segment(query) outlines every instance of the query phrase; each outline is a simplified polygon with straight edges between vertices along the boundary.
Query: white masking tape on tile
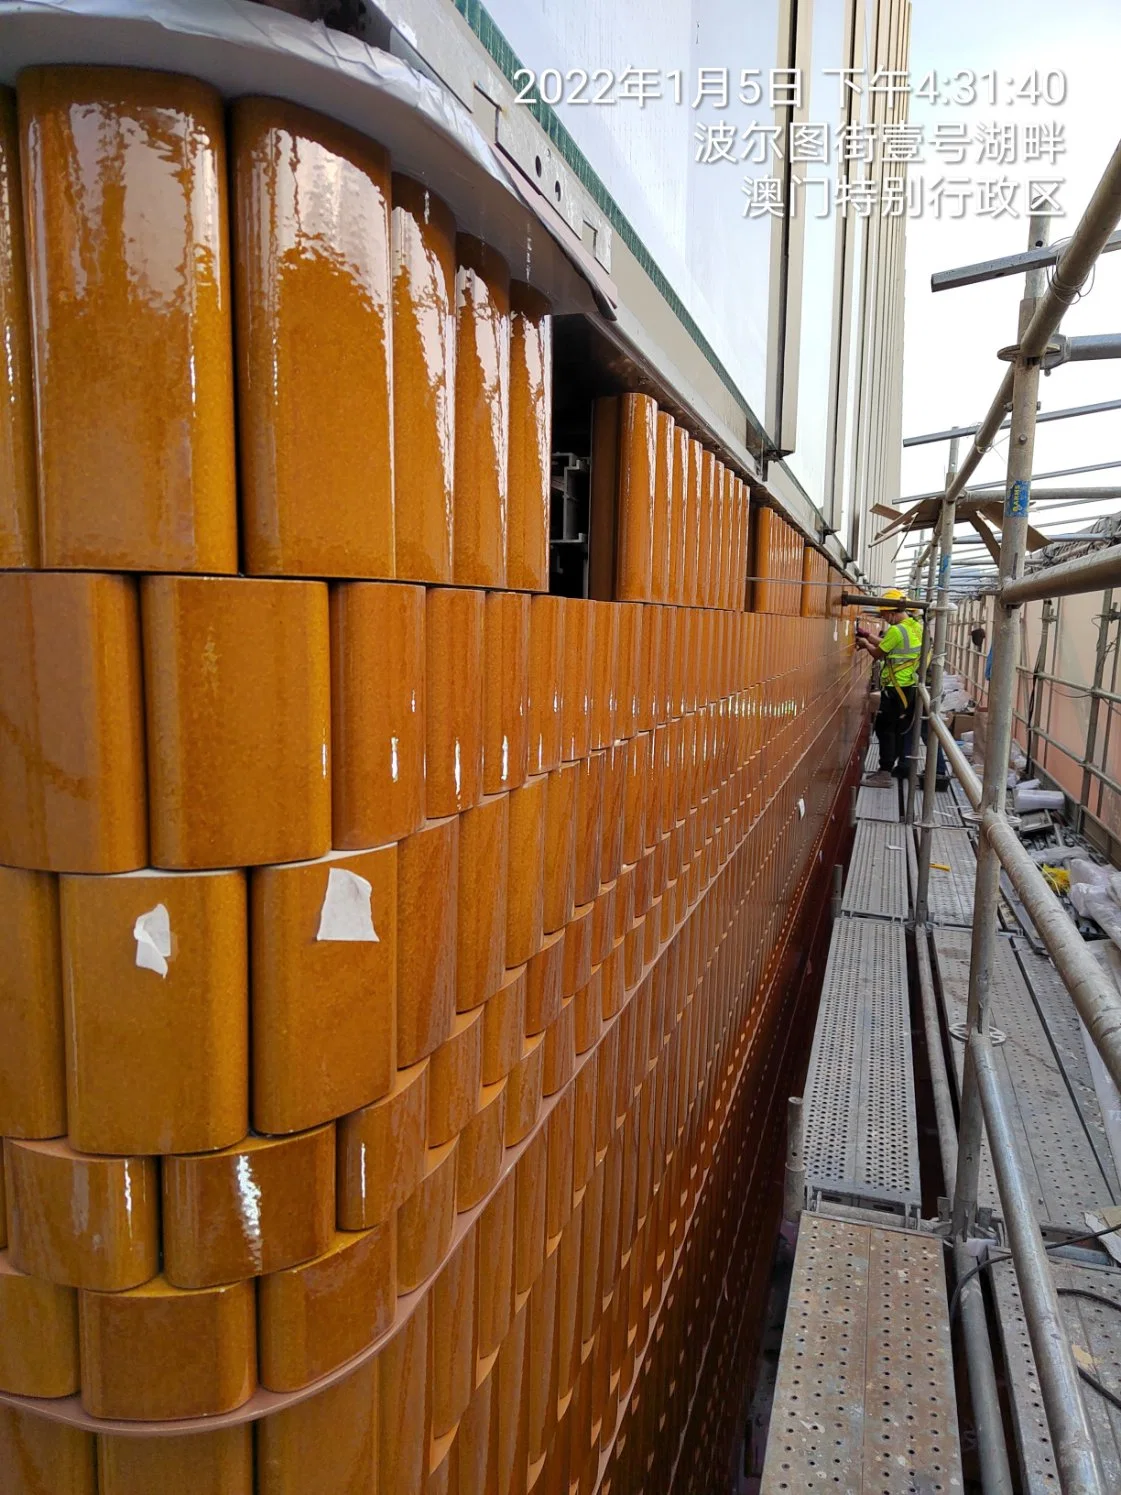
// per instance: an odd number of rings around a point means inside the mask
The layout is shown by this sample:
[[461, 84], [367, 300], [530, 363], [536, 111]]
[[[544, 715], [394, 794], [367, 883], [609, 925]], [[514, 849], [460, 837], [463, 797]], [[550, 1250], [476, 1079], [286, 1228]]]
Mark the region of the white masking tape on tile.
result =
[[136, 943], [136, 965], [141, 968], [152, 970], [162, 977], [166, 977], [168, 970], [168, 959], [171, 955], [171, 937], [169, 913], [163, 904], [159, 903], [154, 908], [139, 916], [135, 922], [133, 932]]
[[373, 924], [371, 903], [372, 885], [368, 880], [346, 869], [331, 868], [328, 875], [327, 888], [321, 910], [319, 926], [316, 938], [321, 941], [380, 942]]

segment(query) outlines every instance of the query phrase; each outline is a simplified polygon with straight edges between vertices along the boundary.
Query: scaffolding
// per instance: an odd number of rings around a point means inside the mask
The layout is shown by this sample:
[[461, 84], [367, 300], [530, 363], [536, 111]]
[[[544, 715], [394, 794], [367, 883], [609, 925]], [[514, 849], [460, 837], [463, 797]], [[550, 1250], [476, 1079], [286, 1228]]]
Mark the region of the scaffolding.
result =
[[[1104, 589], [1085, 745], [1076, 763], [1081, 791], [1079, 822], [1101, 820], [1101, 786], [1121, 794], [1108, 768], [1108, 735], [1121, 694], [1104, 672], [1118, 644], [1114, 588], [1121, 588], [1121, 543], [1025, 572], [1026, 552], [1047, 546], [1029, 520], [1040, 372], [1071, 346], [1057, 329], [1121, 220], [1121, 143], [1074, 234], [1064, 246], [1047, 245], [1047, 220], [1032, 218], [1027, 254], [968, 269], [970, 280], [1026, 271], [1016, 344], [1001, 353], [1010, 366], [981, 424], [921, 438], [951, 442], [943, 490], [918, 521], [934, 533], [914, 557], [906, 605], [925, 608], [927, 655], [918, 685], [928, 747], [912, 732], [908, 782], [898, 788], [861, 788], [855, 801], [856, 837], [845, 886], [837, 895], [834, 931], [802, 1108], [797, 1111], [788, 1176], [788, 1218], [806, 1200], [777, 1385], [763, 1494], [828, 1484], [908, 1492], [961, 1486], [954, 1394], [943, 1354], [955, 1311], [959, 1313], [984, 1495], [1059, 1488], [1067, 1495], [1102, 1495], [1121, 1487], [1121, 1399], [1087, 1373], [1086, 1356], [1116, 1364], [1121, 1272], [1077, 1260], [1088, 1203], [1094, 1212], [1121, 1201], [1121, 1186], [1107, 1142], [1107, 1109], [1087, 1077], [1096, 1063], [1121, 1088], [1121, 996], [1109, 970], [1097, 961], [1021, 840], [1006, 804], [1010, 747], [1017, 724], [1026, 732], [1029, 754], [1054, 739], [1040, 706], [1039, 683], [1062, 678], [1047, 657], [1057, 598]], [[997, 574], [984, 614], [992, 665], [960, 635], [977, 623], [976, 604], [957, 614], [953, 573], [955, 523], [994, 508], [1001, 540], [986, 531]], [[912, 950], [945, 1189], [938, 1220], [922, 1220], [907, 950]], [[983, 779], [968, 764], [942, 714], [943, 681], [954, 615], [958, 615], [956, 650], [978, 697], [988, 694]], [[1003, 496], [966, 486], [999, 430], [1008, 427], [1010, 452]], [[1035, 669], [1020, 662], [1022, 609], [1046, 600]], [[1000, 1349], [1020, 1470], [1014, 1483], [994, 1354]], [[953, 1294], [947, 1306], [940, 1280], [943, 1250], [952, 1262]], [[937, 787], [940, 748], [955, 775], [951, 789]], [[881, 1262], [902, 1262], [907, 1237], [908, 1263], [894, 1284]], [[992, 1267], [992, 1320], [979, 1275]], [[888, 509], [892, 532], [916, 518]], [[1088, 1410], [1081, 1388], [1088, 1379], [1098, 1398]], [[893, 1428], [913, 1430], [896, 1450]], [[885, 599], [845, 595], [875, 607]]]
[[[1109, 975], [1095, 961], [1024, 847], [1006, 813], [1006, 786], [1018, 687], [1019, 610], [1025, 602], [1121, 584], [1121, 545], [1024, 575], [1039, 378], [1063, 314], [1078, 294], [1121, 218], [1121, 149], [1119, 144], [1072, 238], [1056, 257], [1049, 285], [1037, 260], [1027, 270], [1016, 345], [1007, 351], [1010, 367], [961, 464], [951, 461], [943, 494], [937, 540], [937, 585], [928, 584], [935, 618], [929, 692], [919, 685], [930, 731], [946, 754], [968, 798], [979, 834], [974, 894], [960, 1115], [953, 1166], [951, 1236], [959, 1285], [973, 1268], [968, 1246], [976, 1231], [982, 1147], [986, 1136], [1059, 1480], [1066, 1495], [1105, 1495], [1102, 1470], [1048, 1258], [1011, 1128], [1009, 1098], [996, 1056], [992, 1027], [1001, 871], [1011, 880], [1115, 1084], [1121, 1085], [1121, 1001]], [[974, 775], [940, 714], [942, 678], [947, 642], [956, 502], [1009, 412], [1009, 451], [992, 622], [992, 654], [983, 783]], [[962, 1307], [985, 1495], [1012, 1490], [983, 1306], [979, 1294], [963, 1294]], [[919, 832], [916, 924], [925, 926], [936, 806], [934, 740], [926, 761]], [[1045, 245], [1046, 224], [1033, 218], [1028, 249]], [[949, 1092], [941, 1075], [934, 1092], [944, 1105]], [[1092, 777], [1092, 739], [1082, 765]], [[932, 1068], [942, 1051], [931, 1050]]]

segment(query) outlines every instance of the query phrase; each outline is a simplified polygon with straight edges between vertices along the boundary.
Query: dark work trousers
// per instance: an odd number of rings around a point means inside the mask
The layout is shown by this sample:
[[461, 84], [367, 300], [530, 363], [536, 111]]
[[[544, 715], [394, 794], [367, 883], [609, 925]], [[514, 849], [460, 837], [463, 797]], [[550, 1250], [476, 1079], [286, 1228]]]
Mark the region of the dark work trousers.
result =
[[881, 699], [875, 722], [875, 730], [879, 746], [879, 768], [902, 777], [906, 774], [907, 738], [913, 723], [917, 700], [917, 690], [915, 686], [902, 687], [902, 700], [900, 690], [885, 683], [881, 685]]

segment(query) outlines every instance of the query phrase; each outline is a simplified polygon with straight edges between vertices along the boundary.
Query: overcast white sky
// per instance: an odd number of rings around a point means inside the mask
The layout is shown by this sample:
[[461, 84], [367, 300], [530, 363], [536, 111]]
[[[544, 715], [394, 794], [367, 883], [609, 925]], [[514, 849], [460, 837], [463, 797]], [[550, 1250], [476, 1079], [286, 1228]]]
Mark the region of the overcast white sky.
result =
[[[912, 98], [910, 119], [927, 127], [942, 121], [977, 124], [1053, 121], [1064, 126], [1067, 152], [1055, 168], [1037, 163], [948, 165], [935, 157], [909, 169], [931, 183], [940, 176], [1064, 177], [1065, 218], [1053, 220], [1053, 240], [1071, 233], [1121, 133], [1121, 2], [1109, 0], [914, 0], [910, 64], [913, 86], [930, 70], [944, 80], [963, 69], [998, 73], [999, 105], [979, 102], [968, 108]], [[1026, 248], [1027, 218], [934, 218], [929, 212], [908, 223], [904, 435], [977, 422], [987, 410], [1003, 371], [995, 350], [1014, 341], [1022, 277], [932, 294], [928, 285], [931, 272]], [[1036, 472], [1121, 459], [1121, 411], [1039, 426], [1035, 451]], [[1041, 403], [1045, 410], [1121, 397], [1121, 361], [1062, 367], [1043, 381]], [[1121, 332], [1121, 254], [1103, 257], [1091, 292], [1065, 315], [1063, 330], [1071, 334]], [[936, 488], [942, 482], [948, 447], [944, 444], [904, 450], [901, 496]], [[1067, 76], [1067, 100], [1059, 107], [1004, 102], [1034, 71], [1042, 77], [1052, 69]], [[983, 461], [975, 482], [1004, 478], [1003, 445]], [[1066, 481], [1070, 484], [1121, 484], [1121, 467]]]

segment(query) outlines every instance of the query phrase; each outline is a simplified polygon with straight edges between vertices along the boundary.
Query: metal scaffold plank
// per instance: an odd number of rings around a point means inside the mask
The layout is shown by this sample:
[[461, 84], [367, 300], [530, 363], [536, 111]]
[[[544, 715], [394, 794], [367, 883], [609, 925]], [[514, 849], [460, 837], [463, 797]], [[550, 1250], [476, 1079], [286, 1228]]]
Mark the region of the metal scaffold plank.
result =
[[898, 822], [900, 818], [899, 791], [898, 784], [894, 782], [890, 786], [876, 787], [862, 784], [857, 793], [855, 814], [857, 820], [870, 820], [890, 822]]
[[934, 818], [937, 825], [942, 826], [961, 827], [963, 823], [960, 808], [950, 788], [936, 791], [935, 800]]
[[967, 926], [972, 923], [974, 889], [976, 874], [976, 859], [968, 831], [947, 826], [939, 826], [931, 832], [931, 866], [928, 899], [929, 916], [932, 923]]
[[[1058, 1495], [1060, 1484], [1043, 1409], [1038, 1377], [1020, 1294], [1011, 1264], [999, 1262], [991, 1272], [1009, 1383], [1025, 1495]], [[1052, 1260], [1052, 1271], [1075, 1361], [1116, 1395], [1121, 1395], [1121, 1271]], [[1121, 1413], [1085, 1382], [1082, 1393], [1103, 1476], [1103, 1489], [1121, 1491]], [[1117, 1304], [1116, 1309], [1088, 1298], [1071, 1295], [1071, 1290], [1093, 1292]]]
[[1102, 1171], [1115, 1200], [1121, 1200], [1121, 1190], [1102, 1112], [1086, 1053], [1082, 1027], [1070, 996], [1050, 959], [1036, 952], [1022, 939], [1012, 942], [1039, 1016], [1062, 1070], [1074, 1103], [1079, 1112]]
[[805, 1089], [805, 1167], [809, 1188], [849, 1200], [917, 1207], [921, 1200], [909, 1017], [905, 934], [902, 924], [849, 916], [835, 923]]
[[[1116, 1181], [1107, 1177], [1041, 1019], [1011, 944], [1002, 939], [996, 944], [992, 988], [992, 1025], [1006, 1037], [996, 1048], [997, 1063], [1002, 1067], [1020, 1163], [1035, 1200], [1038, 1222], [1077, 1232], [1086, 1229], [1085, 1211], [1101, 1209], [1115, 1201]], [[971, 935], [963, 930], [942, 929], [935, 932], [934, 945], [948, 1024], [965, 1024]], [[998, 1206], [986, 1150], [983, 1160], [981, 1201]], [[964, 1044], [954, 1041], [955, 1063], [960, 1088]]]
[[843, 910], [849, 913], [905, 920], [909, 911], [908, 881], [906, 851], [906, 833], [901, 825], [869, 820], [858, 823], [842, 901]]
[[963, 1490], [941, 1245], [930, 1236], [836, 1220], [806, 1212], [802, 1217], [761, 1491], [763, 1495], [796, 1495], [815, 1490], [913, 1495], [917, 1492], [959, 1492]]

